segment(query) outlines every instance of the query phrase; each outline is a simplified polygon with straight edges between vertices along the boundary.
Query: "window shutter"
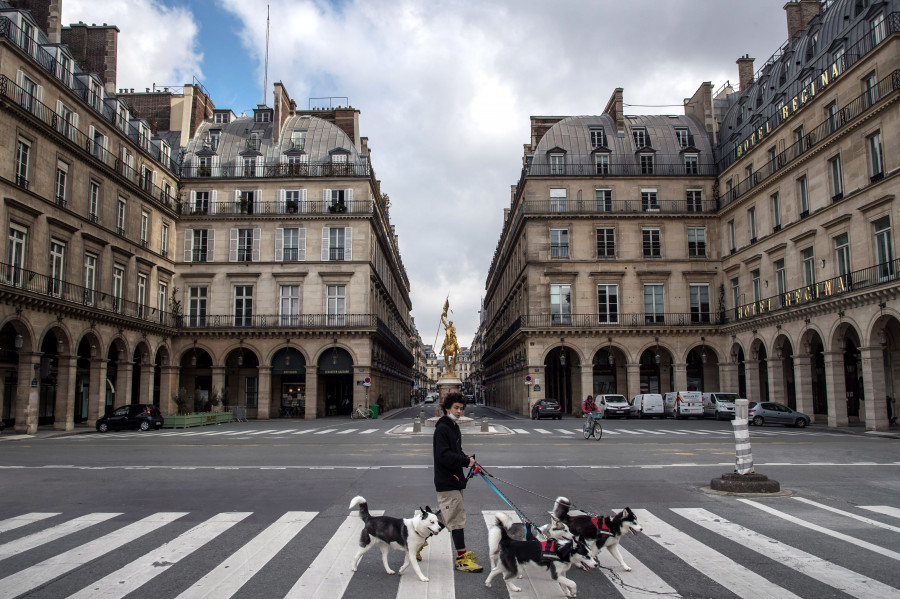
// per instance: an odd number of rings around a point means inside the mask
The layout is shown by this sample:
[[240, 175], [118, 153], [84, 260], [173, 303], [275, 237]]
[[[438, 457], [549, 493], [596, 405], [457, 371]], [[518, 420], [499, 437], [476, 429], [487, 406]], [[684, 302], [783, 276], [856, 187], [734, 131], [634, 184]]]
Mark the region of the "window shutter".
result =
[[353, 189], [345, 189], [345, 202], [346, 208], [349, 213], [353, 211]]
[[277, 213], [282, 214], [286, 213], [286, 190], [282, 189], [278, 189], [278, 197], [276, 211]]
[[348, 261], [352, 260], [352, 227], [344, 227], [345, 237], [344, 260]]
[[215, 229], [208, 229], [208, 239], [207, 262], [214, 262], [214, 253]]
[[192, 261], [192, 253], [193, 233], [193, 229], [185, 229], [184, 250], [184, 262], [188, 263]]
[[254, 262], [259, 262], [260, 260], [261, 228], [253, 228], [252, 250], [251, 259]]
[[275, 261], [279, 262], [283, 261], [283, 244], [284, 228], [276, 228], [275, 243]]
[[86, 150], [93, 155], [95, 151], [93, 145], [94, 144], [95, 132], [96, 131], [93, 125], [89, 125], [89, 137], [86, 143]]
[[62, 117], [64, 107], [61, 100], [57, 100], [56, 105], [56, 116], [57, 120], [56, 124], [57, 130], [61, 132], [64, 131], [64, 121]]
[[230, 233], [229, 261], [233, 262], [237, 261], [238, 247], [238, 229], [232, 228], [230, 231]]
[[152, 173], [151, 180], [154, 185], [157, 185], [157, 175], [158, 175], [157, 171], [153, 170]]
[[324, 213], [328, 212], [328, 208], [330, 204], [331, 198], [331, 189], [323, 189], [323, 202], [321, 212]]
[[197, 203], [196, 192], [197, 191], [193, 190], [190, 193], [190, 203], [189, 205], [191, 210], [195, 212], [197, 211]]
[[77, 130], [79, 122], [79, 113], [72, 113], [72, 128], [69, 134], [70, 138], [74, 141], [77, 141], [77, 134], [78, 136]]
[[235, 171], [234, 176], [239, 177], [243, 177], [243, 160], [241, 156], [237, 156], [235, 159]]
[[253, 214], [262, 214], [262, 194], [261, 190], [257, 189], [254, 193], [254, 199]]
[[[20, 90], [24, 87], [24, 73], [21, 69], [17, 71], [16, 78], [16, 84]], [[21, 90], [19, 93], [22, 94]]]
[[[44, 90], [43, 86], [38, 85], [36, 89], [36, 98], [38, 102], [42, 102], [43, 100], [43, 94]], [[37, 110], [36, 106], [33, 110]]]
[[256, 167], [256, 177], [262, 177], [265, 175], [264, 164], [264, 156], [257, 156], [255, 161]]
[[108, 136], [104, 135], [103, 135], [102, 139], [103, 155], [103, 159], [106, 160], [108, 153]]
[[307, 210], [306, 204], [307, 200], [307, 190], [305, 189], [300, 190], [299, 199], [300, 206], [298, 208], [298, 212], [306, 212]]
[[321, 261], [329, 261], [329, 249], [330, 231], [329, 227], [323, 227], [322, 232]]
[[210, 162], [211, 168], [211, 176], [216, 177], [220, 175], [220, 157], [217, 155], [213, 155]]
[[298, 231], [298, 260], [305, 261], [306, 245], [306, 229], [301, 227]]

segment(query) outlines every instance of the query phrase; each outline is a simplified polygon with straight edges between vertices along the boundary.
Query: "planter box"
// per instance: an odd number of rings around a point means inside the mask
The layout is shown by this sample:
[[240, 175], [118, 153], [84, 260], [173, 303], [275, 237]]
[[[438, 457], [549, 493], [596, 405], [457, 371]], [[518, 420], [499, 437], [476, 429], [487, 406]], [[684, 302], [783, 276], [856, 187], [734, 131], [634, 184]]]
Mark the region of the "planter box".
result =
[[184, 415], [174, 415], [164, 417], [164, 421], [163, 428], [185, 428], [232, 422], [233, 418], [231, 412], [201, 412]]

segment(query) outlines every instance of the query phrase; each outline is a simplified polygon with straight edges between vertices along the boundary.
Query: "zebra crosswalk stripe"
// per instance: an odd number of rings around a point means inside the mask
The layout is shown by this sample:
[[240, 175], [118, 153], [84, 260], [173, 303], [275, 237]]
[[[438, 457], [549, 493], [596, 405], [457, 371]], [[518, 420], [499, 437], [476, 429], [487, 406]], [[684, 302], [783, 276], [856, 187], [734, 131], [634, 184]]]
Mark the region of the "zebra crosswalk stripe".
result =
[[428, 546], [422, 552], [423, 561], [419, 564], [423, 573], [429, 580], [428, 584], [421, 582], [410, 566], [400, 578], [397, 599], [455, 599], [455, 584], [453, 563], [454, 557], [450, 532], [446, 531], [432, 537], [428, 541]]
[[889, 558], [900, 561], [900, 553], [893, 551], [846, 534], [835, 531], [829, 529], [793, 516], [752, 500], [742, 498], [737, 500], [749, 505], [755, 507], [768, 513], [793, 523], [844, 541], [859, 547], [864, 548]]
[[648, 429], [635, 429], [638, 431], [649, 434], [660, 435], [664, 435], [665, 433], [666, 432], [652, 431]]
[[175, 599], [228, 599], [236, 593], [270, 560], [316, 516], [318, 512], [306, 512], [298, 511], [285, 514], [185, 591]]
[[232, 512], [219, 514], [195, 526], [174, 539], [149, 552], [131, 563], [72, 595], [67, 599], [120, 599], [166, 571], [181, 560], [220, 535], [242, 520], [251, 515], [251, 512]]
[[900, 518], [900, 508], [896, 508], [888, 506], [860, 506], [861, 508], [866, 510], [871, 511], [885, 515], [892, 516], [896, 518]]
[[60, 515], [60, 513], [42, 513], [34, 512], [0, 521], [0, 533], [2, 533], [16, 529], [27, 525], [36, 522], [49, 518]]
[[692, 508], [672, 508], [674, 512], [703, 527], [781, 564], [859, 599], [880, 598], [900, 598], [899, 590], [790, 546], [722, 518], [704, 509]]
[[530, 434], [529, 431], [522, 429], [513, 429], [513, 431], [519, 434]]
[[87, 563], [147, 534], [147, 530], [152, 530], [187, 515], [189, 512], [163, 512], [149, 516], [108, 534], [8, 576], [0, 580], [0, 599], [12, 599], [49, 582]]
[[634, 511], [645, 530], [652, 530], [653, 534], [644, 535], [665, 549], [673, 553], [692, 567], [744, 599], [755, 599], [761, 597], [772, 599], [799, 599], [797, 595], [771, 582], [727, 557], [705, 545], [653, 515], [645, 509], [635, 509]]
[[533, 431], [543, 434], [553, 434], [552, 432], [545, 429], [537, 428]]
[[619, 544], [619, 551], [627, 564], [632, 568], [632, 572], [624, 572], [619, 564], [607, 550], [601, 550], [599, 558], [601, 568], [600, 572], [613, 584], [624, 599], [645, 599], [656, 594], [671, 597], [681, 597], [675, 589], [670, 586], [661, 578]]
[[823, 504], [805, 498], [795, 497], [793, 499], [837, 514], [878, 527], [893, 531], [894, 532], [900, 532], [900, 527], [893, 526], [882, 522], [835, 508], [835, 507]]
[[[560, 585], [548, 575], [531, 577], [532, 570], [528, 567], [520, 567], [519, 573], [523, 575], [523, 579], [513, 579], [513, 583], [522, 588], [522, 592], [510, 593], [510, 598], [514, 595], [516, 599], [536, 599], [559, 596], [560, 592]], [[486, 525], [489, 530], [495, 523], [495, 511], [483, 511], [482, 514]], [[516, 513], [512, 511], [504, 511], [514, 522], [521, 522]], [[504, 584], [502, 576], [498, 576], [491, 584], [500, 586]], [[489, 555], [483, 564], [486, 572], [490, 571]]]
[[370, 434], [375, 432], [379, 429], [366, 429], [368, 430], [361, 431], [360, 434]]
[[[352, 569], [352, 560], [356, 553], [362, 522], [357, 512], [350, 513], [316, 558], [288, 592], [284, 599], [306, 599], [314, 597], [318, 599], [341, 599], [353, 575]], [[383, 511], [369, 511], [372, 516], [382, 515]], [[372, 559], [376, 556], [370, 549], [368, 557]], [[360, 565], [367, 562], [364, 557]], [[379, 559], [378, 567], [382, 568]]]
[[74, 519], [7, 543], [0, 546], [0, 560], [4, 560], [19, 553], [48, 543], [121, 515], [120, 513], [96, 513], [79, 517]]
[[337, 428], [332, 428], [330, 429], [326, 429], [313, 433], [317, 435], [318, 435], [330, 433], [334, 432], [338, 430]]

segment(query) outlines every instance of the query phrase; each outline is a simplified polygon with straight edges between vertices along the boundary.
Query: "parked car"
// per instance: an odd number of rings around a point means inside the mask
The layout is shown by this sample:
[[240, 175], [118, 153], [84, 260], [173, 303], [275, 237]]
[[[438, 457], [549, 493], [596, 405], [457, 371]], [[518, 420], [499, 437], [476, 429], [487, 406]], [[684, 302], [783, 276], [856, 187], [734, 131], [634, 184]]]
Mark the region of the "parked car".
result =
[[666, 416], [672, 415], [674, 419], [693, 417], [703, 418], [703, 412], [702, 393], [698, 391], [678, 391], [666, 393], [664, 397], [664, 407]]
[[737, 393], [713, 392], [702, 394], [703, 400], [703, 412], [705, 417], [713, 416], [716, 420], [725, 419], [733, 419], [735, 415], [735, 401], [737, 398]]
[[424, 400], [424, 403], [435, 403], [437, 399], [437, 394], [433, 393], [427, 394]]
[[105, 432], [109, 430], [133, 428], [146, 431], [152, 428], [159, 429], [163, 426], [164, 420], [159, 410], [156, 406], [148, 404], [130, 404], [116, 409], [97, 420], [96, 429], [100, 432]]
[[532, 406], [531, 413], [531, 418], [540, 420], [542, 418], [553, 418], [561, 420], [562, 416], [562, 410], [558, 402], [553, 399], [541, 399]]
[[474, 394], [466, 394], [465, 396], [467, 405], [468, 404], [475, 404], [475, 399]]
[[783, 404], [775, 402], [750, 402], [748, 409], [748, 418], [750, 423], [756, 426], [761, 426], [765, 424], [782, 424], [786, 426], [793, 426], [801, 428], [808, 426], [811, 422], [810, 416], [796, 411]]
[[599, 394], [594, 399], [597, 410], [603, 412], [603, 418], [608, 418], [612, 416], [626, 417], [630, 417], [631, 407], [624, 396], [616, 394]]
[[631, 417], [636, 417], [641, 418], [659, 416], [664, 418], [664, 413], [663, 398], [661, 394], [640, 394], [631, 399]]

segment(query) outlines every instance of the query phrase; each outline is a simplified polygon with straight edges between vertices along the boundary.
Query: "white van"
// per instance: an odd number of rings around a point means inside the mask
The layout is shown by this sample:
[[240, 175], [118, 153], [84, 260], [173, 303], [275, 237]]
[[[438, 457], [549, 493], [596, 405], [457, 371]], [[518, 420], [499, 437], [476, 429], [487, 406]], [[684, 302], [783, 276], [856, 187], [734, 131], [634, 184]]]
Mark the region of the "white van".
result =
[[630, 417], [630, 407], [627, 400], [624, 396], [616, 394], [599, 394], [594, 399], [597, 410], [603, 412], [603, 418], [608, 418], [612, 416], [625, 417]]
[[664, 408], [666, 416], [672, 415], [675, 419], [691, 417], [703, 418], [703, 404], [702, 393], [698, 391], [677, 391], [666, 393], [664, 397]]
[[631, 416], [639, 418], [659, 416], [664, 418], [664, 411], [663, 398], [661, 394], [640, 394], [633, 397], [631, 404]]
[[725, 419], [733, 419], [735, 415], [735, 401], [737, 398], [737, 393], [713, 392], [702, 394], [703, 400], [703, 411], [705, 417], [714, 416], [716, 420]]

